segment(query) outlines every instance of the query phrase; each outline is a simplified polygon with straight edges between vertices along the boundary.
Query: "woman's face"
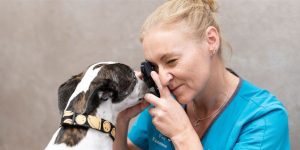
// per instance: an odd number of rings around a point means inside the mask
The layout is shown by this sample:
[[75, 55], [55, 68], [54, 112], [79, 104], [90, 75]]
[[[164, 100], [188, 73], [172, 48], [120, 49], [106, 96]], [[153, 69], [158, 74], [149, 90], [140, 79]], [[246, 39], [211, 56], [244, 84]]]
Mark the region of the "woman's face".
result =
[[171, 92], [175, 95], [177, 100], [182, 104], [186, 104], [192, 100], [200, 97], [207, 84], [210, 74], [211, 60], [211, 56], [209, 53], [209, 45], [206, 39], [197, 39], [187, 27], [184, 23], [170, 25], [157, 26], [150, 29], [146, 34], [143, 39], [142, 46], [143, 44], [144, 55], [145, 59], [153, 63], [156, 67], [156, 71], [158, 72], [162, 85], [168, 86]]

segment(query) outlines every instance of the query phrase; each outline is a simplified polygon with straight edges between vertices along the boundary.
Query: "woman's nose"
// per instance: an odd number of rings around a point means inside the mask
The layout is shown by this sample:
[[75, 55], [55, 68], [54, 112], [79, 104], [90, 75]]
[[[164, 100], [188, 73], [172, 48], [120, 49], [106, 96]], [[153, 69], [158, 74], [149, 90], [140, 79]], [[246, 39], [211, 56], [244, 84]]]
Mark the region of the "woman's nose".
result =
[[164, 86], [168, 86], [170, 82], [173, 78], [172, 74], [167, 70], [163, 69], [159, 69], [159, 70], [158, 74], [162, 85]]

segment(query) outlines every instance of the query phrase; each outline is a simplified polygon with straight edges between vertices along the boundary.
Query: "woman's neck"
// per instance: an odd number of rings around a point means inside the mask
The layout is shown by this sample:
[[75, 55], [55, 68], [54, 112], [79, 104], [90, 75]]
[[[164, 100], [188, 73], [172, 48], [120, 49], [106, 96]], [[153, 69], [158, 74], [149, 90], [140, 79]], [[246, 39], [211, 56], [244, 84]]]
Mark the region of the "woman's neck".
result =
[[205, 89], [199, 94], [198, 98], [197, 98], [193, 100], [191, 105], [193, 105], [195, 113], [198, 117], [202, 118], [209, 115], [214, 112], [218, 109], [225, 103], [227, 103], [233, 94], [237, 86], [238, 86], [239, 78], [234, 75], [227, 70], [225, 68], [223, 64], [223, 63], [218, 62], [216, 63], [211, 64], [214, 65], [214, 70], [211, 70], [211, 75]]

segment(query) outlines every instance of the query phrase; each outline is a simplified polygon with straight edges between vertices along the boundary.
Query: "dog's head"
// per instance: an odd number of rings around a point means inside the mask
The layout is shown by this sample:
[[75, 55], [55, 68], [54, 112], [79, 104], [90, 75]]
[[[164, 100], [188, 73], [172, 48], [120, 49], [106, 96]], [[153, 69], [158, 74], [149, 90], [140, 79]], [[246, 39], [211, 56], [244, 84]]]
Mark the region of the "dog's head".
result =
[[60, 86], [58, 91], [59, 107], [60, 113], [63, 113], [64, 110], [69, 110], [73, 111], [77, 113], [88, 114], [95, 114], [96, 110], [102, 102], [111, 101], [109, 102], [116, 107], [112, 107], [114, 112], [118, 112], [126, 108], [138, 103], [143, 97], [146, 92], [147, 88], [144, 82], [135, 76], [134, 71], [128, 66], [124, 64], [118, 63], [97, 63], [90, 66], [86, 71], [72, 77], [67, 81]]

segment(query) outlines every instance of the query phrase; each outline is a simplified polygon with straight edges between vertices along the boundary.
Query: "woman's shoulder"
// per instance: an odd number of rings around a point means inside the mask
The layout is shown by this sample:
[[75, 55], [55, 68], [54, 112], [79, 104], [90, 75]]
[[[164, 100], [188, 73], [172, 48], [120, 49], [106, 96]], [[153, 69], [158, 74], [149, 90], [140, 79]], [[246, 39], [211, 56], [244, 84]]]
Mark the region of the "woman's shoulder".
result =
[[[283, 105], [277, 97], [267, 90], [258, 87], [245, 80], [241, 80], [241, 83], [239, 91], [236, 96], [235, 100], [233, 101], [231, 109], [236, 116], [235, 124], [235, 128], [239, 131], [237, 136], [241, 142], [236, 145], [238, 147], [242, 147], [251, 145], [254, 146], [252, 142], [258, 143], [257, 146], [260, 147], [266, 147], [264, 149], [270, 149], [270, 147], [275, 146], [279, 144], [285, 145], [285, 147], [289, 147], [288, 124], [288, 115], [287, 111]], [[253, 141], [249, 141], [249, 139], [253, 139]]]
[[275, 128], [280, 127], [287, 126], [288, 115], [287, 111], [284, 106], [279, 99], [267, 90], [258, 87], [245, 80], [241, 79], [240, 88], [236, 96], [231, 105], [232, 105], [230, 110], [234, 112], [239, 112], [236, 115], [238, 122], [242, 125], [248, 124], [249, 125], [255, 122], [261, 122], [258, 124], [262, 125], [263, 124], [265, 125], [268, 124], [270, 129], [272, 125]]
[[242, 100], [248, 103], [251, 103], [259, 108], [278, 107], [284, 107], [281, 101], [274, 95], [269, 91], [265, 89], [259, 87], [253, 84], [246, 80], [242, 79], [241, 78], [240, 88], [238, 94], [238, 95], [241, 99]]
[[231, 101], [237, 101], [237, 103], [246, 103], [248, 108], [252, 103], [253, 107], [254, 107], [258, 109], [268, 108], [277, 107], [284, 109], [285, 109], [283, 105], [279, 99], [269, 91], [253, 84], [241, 77], [231, 69], [230, 68], [226, 68], [227, 70], [238, 77], [239, 77], [240, 80], [237, 88]]

